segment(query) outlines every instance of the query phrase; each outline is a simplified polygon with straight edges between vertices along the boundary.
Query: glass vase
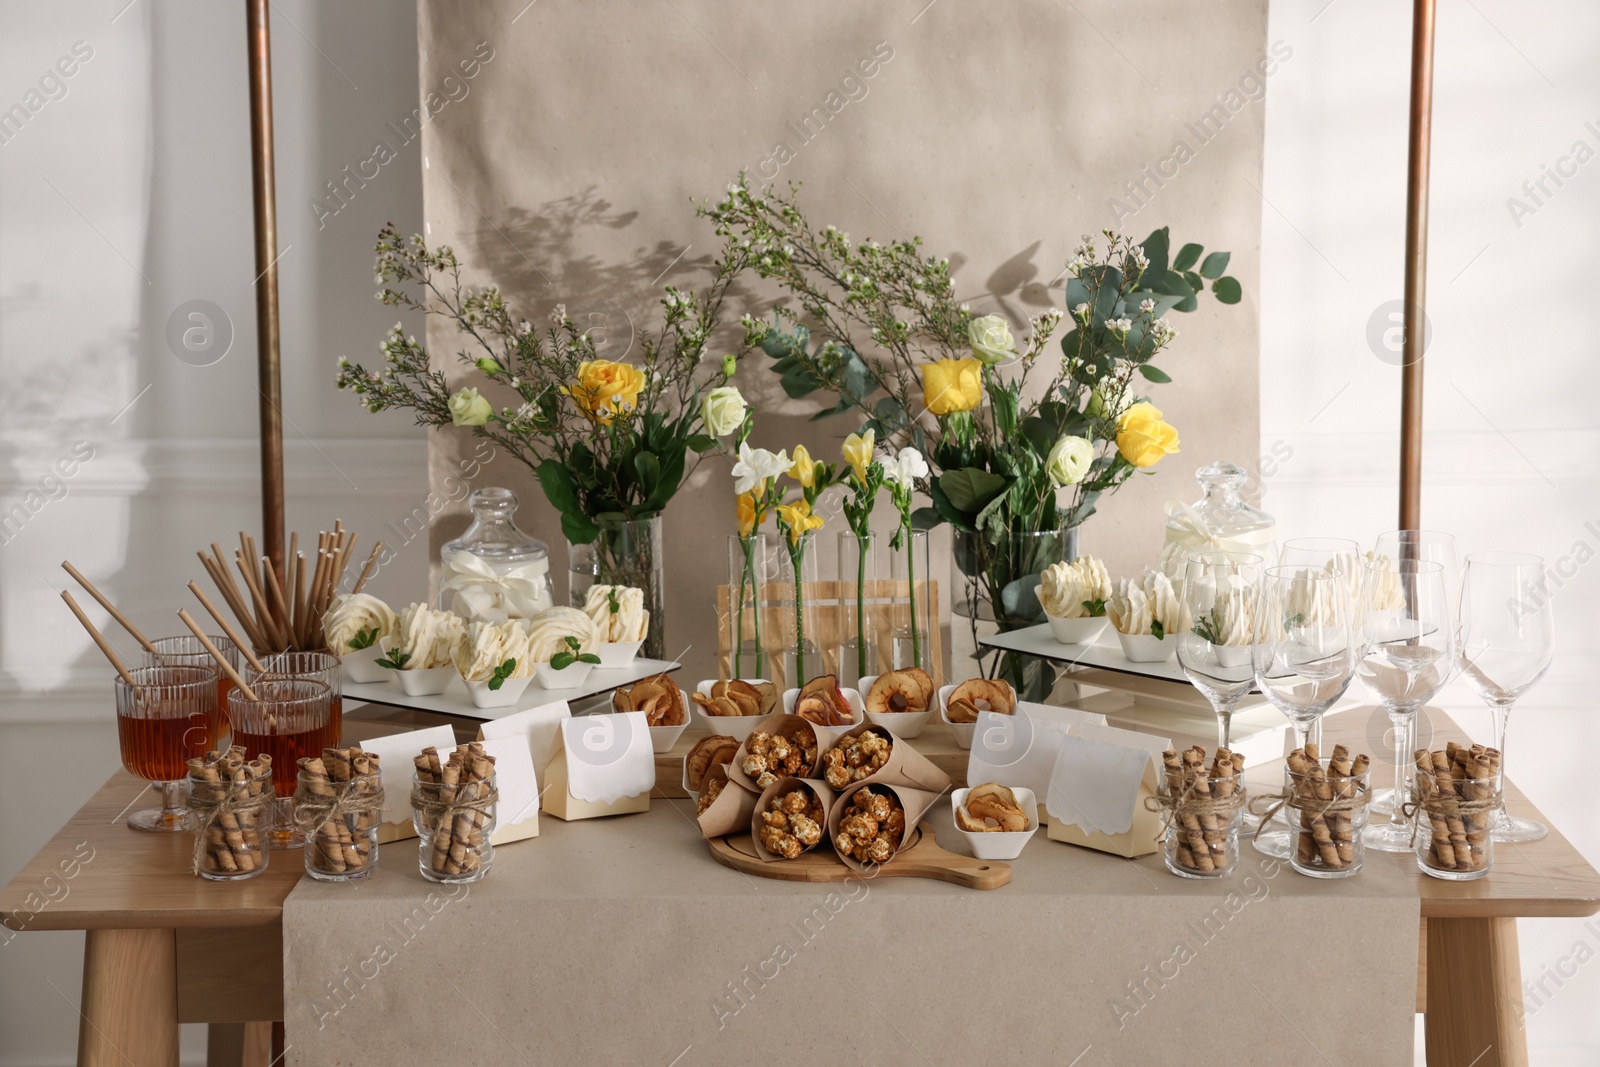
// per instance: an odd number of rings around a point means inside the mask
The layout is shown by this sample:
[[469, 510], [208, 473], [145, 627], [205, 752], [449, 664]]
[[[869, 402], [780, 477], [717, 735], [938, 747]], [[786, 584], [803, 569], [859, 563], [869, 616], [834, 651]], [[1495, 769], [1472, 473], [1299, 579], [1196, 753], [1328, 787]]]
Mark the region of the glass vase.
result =
[[901, 542], [898, 548], [889, 542], [892, 609], [892, 663], [894, 670], [917, 667], [935, 674], [931, 658], [930, 634], [936, 624], [932, 612], [930, 548], [928, 531], [912, 530], [908, 534], [902, 531]]
[[879, 674], [877, 611], [880, 601], [881, 557], [886, 537], [870, 532], [860, 537], [852, 531], [842, 531], [837, 536], [838, 551], [834, 595], [837, 605], [838, 629], [832, 634], [835, 639], [839, 684], [844, 687], [856, 688], [861, 678]]
[[1057, 672], [1048, 661], [1024, 654], [985, 648], [979, 643], [982, 637], [1045, 623], [1047, 618], [1036, 596], [1042, 570], [1057, 562], [1070, 561], [1078, 556], [1078, 528], [1074, 527], [1044, 531], [999, 533], [952, 531], [953, 637], [959, 646], [952, 649], [953, 676], [959, 680], [977, 674], [1010, 682], [1021, 699], [1044, 702], [1054, 687]]
[[824, 662], [821, 650], [817, 595], [820, 591], [815, 546], [815, 534], [807, 533], [794, 548], [784, 543], [778, 552], [779, 562], [777, 580], [765, 595], [768, 606], [776, 609], [782, 632], [782, 674], [779, 687], [797, 688], [812, 678], [830, 673]]
[[784, 555], [773, 533], [755, 533], [748, 536], [728, 535], [729, 593], [727, 611], [729, 661], [726, 668], [732, 678], [751, 680], [769, 677], [768, 650], [782, 620], [776, 619], [766, 593], [779, 578], [779, 559]]
[[595, 541], [585, 544], [568, 543], [569, 573], [569, 601], [576, 607], [583, 609], [591, 585], [604, 584], [637, 588], [642, 591], [649, 618], [642, 654], [649, 659], [665, 659], [664, 624], [664, 565], [661, 515], [645, 519], [596, 519], [598, 531]]

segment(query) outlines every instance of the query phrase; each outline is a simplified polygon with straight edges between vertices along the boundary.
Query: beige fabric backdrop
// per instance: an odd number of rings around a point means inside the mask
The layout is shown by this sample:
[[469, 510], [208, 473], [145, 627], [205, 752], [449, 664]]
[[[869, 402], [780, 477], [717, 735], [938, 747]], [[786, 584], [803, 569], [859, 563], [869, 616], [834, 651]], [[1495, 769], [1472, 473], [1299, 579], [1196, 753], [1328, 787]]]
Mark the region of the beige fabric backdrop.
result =
[[[430, 242], [454, 244], [478, 280], [498, 282], [526, 318], [538, 322], [556, 302], [605, 333], [612, 359], [629, 348], [633, 322], [655, 322], [660, 285], [700, 286], [717, 239], [689, 202], [716, 197], [741, 167], [760, 179], [803, 182], [808, 215], [859, 238], [919, 235], [958, 265], [957, 288], [977, 311], [1005, 313], [1017, 322], [1062, 299], [1061, 271], [1081, 233], [1115, 225], [1138, 237], [1170, 224], [1175, 238], [1231, 251], [1245, 302], [1172, 317], [1183, 334], [1166, 363], [1176, 382], [1151, 392], [1181, 433], [1182, 452], [1104, 504], [1081, 541], [1123, 574], [1153, 560], [1160, 546], [1163, 501], [1194, 496], [1193, 469], [1219, 456], [1253, 468], [1258, 450], [1258, 261], [1265, 77], [1270, 60], [1264, 0], [990, 3], [820, 0], [802, 5], [727, 5], [705, 0], [615, 0], [600, 4], [420, 1], [421, 92], [439, 112], [423, 129], [425, 214]], [[713, 585], [726, 580], [724, 537], [734, 526], [726, 467], [707, 461], [671, 505], [667, 520], [669, 653], [686, 648], [692, 679], [712, 667], [716, 641]], [[777, 449], [800, 441], [830, 457], [853, 423], [806, 421], [815, 406], [786, 400], [759, 364], [738, 380], [763, 411], [755, 441]], [[565, 571], [565, 551], [556, 518], [525, 469], [504, 456], [485, 466], [475, 484], [510, 484], [524, 501], [522, 525], [551, 543], [554, 568]], [[464, 432], [432, 435], [431, 479], [441, 498], [457, 498], [459, 463], [474, 447]], [[459, 103], [450, 98], [461, 61], [483, 56], [493, 50]], [[433, 522], [433, 551], [465, 525], [460, 503]], [[453, 332], [433, 323], [427, 339], [441, 364], [460, 344]], [[945, 538], [934, 539], [936, 577], [948, 574]]]

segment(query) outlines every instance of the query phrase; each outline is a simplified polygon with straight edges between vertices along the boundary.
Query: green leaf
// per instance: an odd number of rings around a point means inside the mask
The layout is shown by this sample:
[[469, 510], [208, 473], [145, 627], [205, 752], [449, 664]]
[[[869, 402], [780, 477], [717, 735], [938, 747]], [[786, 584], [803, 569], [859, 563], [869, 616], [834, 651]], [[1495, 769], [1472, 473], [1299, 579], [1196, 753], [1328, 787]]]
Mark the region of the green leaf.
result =
[[874, 409], [874, 416], [885, 437], [897, 432], [907, 424], [906, 414], [901, 404], [895, 398], [887, 396], [878, 400]]
[[687, 439], [687, 446], [694, 451], [701, 454], [714, 450], [717, 444], [716, 439], [706, 434], [694, 434]]
[[1180, 272], [1189, 270], [1198, 260], [1204, 249], [1202, 245], [1194, 243], [1188, 243], [1181, 247], [1176, 258], [1172, 262], [1172, 269]]
[[577, 489], [571, 474], [566, 467], [554, 460], [546, 460], [537, 467], [536, 473], [542, 489], [547, 499], [553, 507], [564, 514], [582, 513], [577, 494]]
[[1149, 364], [1140, 364], [1138, 369], [1142, 376], [1151, 382], [1160, 383], [1169, 383], [1172, 379], [1167, 373]]
[[964, 513], [954, 506], [941, 488], [938, 479], [933, 479], [930, 483], [930, 495], [934, 509], [943, 520], [950, 523], [956, 529], [970, 533], [974, 531], [970, 515]]
[[944, 473], [937, 478], [937, 483], [952, 505], [960, 511], [974, 515], [1006, 489], [1006, 478], [980, 469], [970, 467]]
[[1233, 276], [1224, 276], [1216, 280], [1212, 286], [1213, 292], [1220, 303], [1231, 305], [1239, 303], [1242, 298], [1242, 290], [1239, 282]]
[[635, 454], [633, 458], [633, 465], [638, 477], [640, 487], [644, 495], [648, 498], [652, 496], [660, 481], [661, 475], [661, 463], [657, 456], [648, 451], [642, 451]]
[[1065, 292], [1065, 303], [1069, 315], [1073, 314], [1070, 310], [1081, 303], [1087, 303], [1089, 299], [1088, 289], [1080, 279], [1073, 277], [1068, 280]]
[[590, 544], [598, 537], [598, 527], [579, 512], [562, 511], [561, 516], [561, 524], [563, 535], [568, 542], [574, 544]]
[[368, 648], [376, 643], [379, 633], [378, 627], [366, 630], [359, 630], [355, 636], [350, 639], [349, 646], [352, 651]]
[[514, 673], [517, 661], [513, 658], [508, 658], [498, 666], [494, 670], [487, 682], [487, 688], [493, 691], [499, 690], [505, 681]]
[[1143, 251], [1150, 264], [1145, 273], [1160, 273], [1166, 271], [1169, 249], [1169, 228], [1163, 227], [1150, 234], [1142, 244]]
[[1197, 292], [1202, 291], [1205, 287], [1205, 282], [1199, 275], [1192, 271], [1184, 271], [1183, 276], [1188, 283], [1192, 291]]
[[935, 507], [922, 507], [912, 512], [911, 520], [914, 530], [931, 530], [946, 520]]
[[1199, 273], [1204, 277], [1210, 279], [1219, 278], [1225, 270], [1230, 258], [1230, 252], [1214, 252], [1206, 256], [1199, 269]]

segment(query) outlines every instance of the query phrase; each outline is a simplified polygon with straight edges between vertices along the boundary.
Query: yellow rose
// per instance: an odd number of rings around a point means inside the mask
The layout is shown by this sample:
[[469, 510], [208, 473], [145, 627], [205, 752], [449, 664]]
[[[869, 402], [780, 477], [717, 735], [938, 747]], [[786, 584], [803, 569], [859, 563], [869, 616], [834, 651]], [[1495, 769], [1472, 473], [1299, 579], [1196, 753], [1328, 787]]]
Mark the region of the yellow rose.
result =
[[576, 383], [568, 390], [578, 408], [588, 417], [602, 424], [608, 424], [614, 415], [632, 411], [637, 403], [638, 395], [645, 386], [646, 378], [643, 370], [625, 363], [600, 360], [581, 363], [578, 368]]
[[821, 516], [813, 515], [809, 503], [802, 499], [792, 504], [779, 505], [777, 511], [788, 527], [791, 544], [796, 546], [805, 534], [812, 530], [821, 528], [825, 521]]
[[928, 411], [937, 417], [956, 412], [969, 411], [978, 406], [982, 397], [980, 362], [973, 358], [954, 359], [949, 358], [922, 365], [924, 401]]
[[864, 434], [850, 434], [845, 440], [841, 450], [843, 458], [854, 472], [858, 481], [862, 484], [866, 483], [868, 470], [872, 462], [875, 445], [875, 431], [869, 427]]
[[1152, 466], [1166, 455], [1178, 452], [1179, 438], [1175, 428], [1163, 421], [1163, 413], [1148, 402], [1139, 402], [1128, 408], [1119, 419], [1116, 442], [1119, 453], [1131, 465], [1141, 468]]
[[753, 533], [759, 523], [759, 516], [753, 491], [738, 495], [737, 500], [737, 516], [739, 533], [741, 537], [748, 537]]
[[815, 482], [816, 470], [816, 464], [804, 445], [797, 445], [793, 453], [792, 465], [787, 473], [789, 477], [805, 488], [812, 488]]

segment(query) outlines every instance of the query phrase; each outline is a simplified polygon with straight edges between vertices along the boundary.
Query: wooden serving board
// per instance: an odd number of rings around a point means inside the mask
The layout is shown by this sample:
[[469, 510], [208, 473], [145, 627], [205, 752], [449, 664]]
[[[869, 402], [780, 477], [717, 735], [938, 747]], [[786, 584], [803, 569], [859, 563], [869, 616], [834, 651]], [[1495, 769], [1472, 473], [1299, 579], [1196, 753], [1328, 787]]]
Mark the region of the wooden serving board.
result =
[[[932, 827], [924, 821], [913, 832], [914, 840], [871, 877], [917, 877], [941, 880], [969, 888], [984, 890], [996, 889], [1009, 883], [1012, 869], [1008, 863], [980, 860], [948, 851], [938, 845]], [[791, 861], [764, 861], [756, 853], [754, 843], [748, 833], [712, 839], [709, 843], [713, 858], [723, 865], [752, 875], [783, 880], [817, 883], [840, 882], [857, 873], [840, 861], [830, 845], [825, 843]]]

